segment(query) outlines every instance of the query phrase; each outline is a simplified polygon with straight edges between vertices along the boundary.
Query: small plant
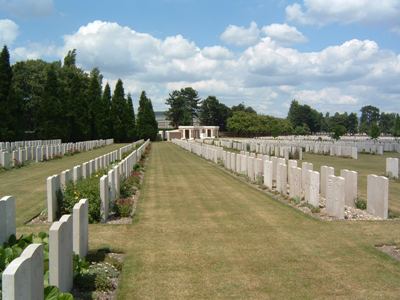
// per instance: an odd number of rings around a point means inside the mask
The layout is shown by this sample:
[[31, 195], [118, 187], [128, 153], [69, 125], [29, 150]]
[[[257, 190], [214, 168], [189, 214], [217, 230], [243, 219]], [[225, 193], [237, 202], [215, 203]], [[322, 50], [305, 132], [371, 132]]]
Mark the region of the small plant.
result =
[[135, 194], [135, 191], [140, 188], [140, 180], [139, 173], [135, 172], [133, 172], [130, 177], [129, 177], [121, 184], [120, 191], [120, 197], [123, 198], [128, 198]]
[[309, 208], [312, 213], [318, 213], [320, 212], [320, 208], [318, 207], [316, 207], [312, 205], [309, 203], [304, 203], [299, 206], [304, 207], [305, 207]]
[[357, 208], [363, 210], [365, 210], [367, 207], [367, 203], [364, 199], [358, 198], [357, 198], [355, 202], [356, 209]]
[[124, 217], [130, 217], [133, 209], [133, 204], [134, 202], [132, 198], [124, 198], [122, 199], [118, 199], [115, 204], [115, 209], [117, 216]]
[[72, 295], [69, 293], [62, 293], [57, 287], [53, 286], [47, 286], [44, 290], [44, 299], [47, 300], [72, 300], [74, 299]]
[[300, 204], [301, 200], [300, 197], [296, 196], [296, 197], [291, 198], [291, 200], [293, 203], [297, 205]]

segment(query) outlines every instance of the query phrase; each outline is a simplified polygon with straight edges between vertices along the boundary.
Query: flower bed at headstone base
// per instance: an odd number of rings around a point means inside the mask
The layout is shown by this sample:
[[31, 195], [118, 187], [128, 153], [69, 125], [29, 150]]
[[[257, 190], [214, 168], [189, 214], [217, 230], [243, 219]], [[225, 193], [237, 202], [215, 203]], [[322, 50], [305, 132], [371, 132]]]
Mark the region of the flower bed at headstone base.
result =
[[[94, 252], [88, 254], [86, 259], [81, 259], [78, 255], [74, 255], [73, 260], [74, 290], [70, 293], [61, 293], [56, 286], [49, 286], [49, 233], [41, 232], [37, 234], [23, 235], [17, 239], [14, 235], [10, 236], [9, 240], [0, 247], [0, 275], [4, 270], [15, 258], [19, 257], [25, 248], [34, 243], [38, 243], [43, 244], [44, 256], [44, 275], [45, 291], [44, 289], [45, 300], [71, 300], [75, 298], [82, 299], [111, 299], [115, 293], [118, 285], [118, 279], [122, 268], [123, 260], [123, 255], [119, 253], [113, 253], [108, 249], [100, 249]], [[0, 276], [0, 299], [2, 299], [2, 281]]]
[[132, 171], [129, 177], [124, 180], [121, 184], [120, 191], [120, 198], [116, 200], [112, 211], [107, 222], [109, 224], [128, 224], [132, 223], [132, 217], [134, 216], [138, 198], [139, 200], [141, 186], [144, 178], [145, 172], [145, 166], [147, 162], [148, 156], [151, 150], [151, 143], [146, 149], [142, 157], [138, 163], [134, 166]]
[[[113, 165], [117, 164], [120, 161], [116, 161], [110, 168], [100, 170], [92, 175], [90, 178], [81, 179], [75, 183], [70, 181], [63, 190], [57, 193], [57, 200], [59, 209], [57, 215], [57, 220], [62, 215], [67, 214], [71, 214], [74, 206], [81, 199], [89, 199], [89, 224], [98, 223], [101, 221], [101, 215], [100, 208], [101, 204], [99, 184], [99, 180], [102, 176], [107, 174], [108, 170], [112, 169]], [[136, 200], [138, 199], [142, 182], [144, 177], [145, 165], [151, 147], [151, 143], [146, 149], [140, 161], [134, 166], [130, 176], [121, 182], [120, 191], [120, 198], [115, 200], [115, 202], [110, 204], [111, 211], [107, 223], [112, 224], [130, 224], [136, 207]], [[42, 213], [29, 222], [29, 224], [47, 223], [47, 212], [43, 211]], [[125, 157], [138, 148], [138, 147], [125, 154]]]

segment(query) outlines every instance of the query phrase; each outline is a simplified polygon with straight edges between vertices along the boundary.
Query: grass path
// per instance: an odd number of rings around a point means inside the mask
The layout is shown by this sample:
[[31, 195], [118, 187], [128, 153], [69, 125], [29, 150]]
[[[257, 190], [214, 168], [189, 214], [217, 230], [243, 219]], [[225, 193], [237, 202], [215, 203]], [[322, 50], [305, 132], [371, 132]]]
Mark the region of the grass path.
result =
[[8, 195], [13, 195], [16, 199], [16, 221], [18, 227], [39, 213], [45, 208], [46, 192], [46, 177], [57, 174], [66, 169], [71, 169], [75, 166], [99, 156], [110, 152], [123, 146], [125, 144], [114, 144], [108, 146], [66, 157], [59, 159], [38, 163], [32, 163], [20, 169], [14, 169], [0, 173], [0, 197]]
[[272, 199], [209, 163], [169, 143], [154, 143], [147, 170], [136, 220], [132, 225], [109, 226], [101, 225], [91, 226], [91, 247], [110, 246], [125, 252], [126, 256], [118, 299], [227, 299], [232, 298], [255, 299], [351, 298], [355, 299], [398, 298], [400, 291], [400, 263], [375, 249], [374, 244], [391, 242], [400, 243], [400, 223], [395, 221], [378, 222], [322, 222], [307, 216], [294, 209]]

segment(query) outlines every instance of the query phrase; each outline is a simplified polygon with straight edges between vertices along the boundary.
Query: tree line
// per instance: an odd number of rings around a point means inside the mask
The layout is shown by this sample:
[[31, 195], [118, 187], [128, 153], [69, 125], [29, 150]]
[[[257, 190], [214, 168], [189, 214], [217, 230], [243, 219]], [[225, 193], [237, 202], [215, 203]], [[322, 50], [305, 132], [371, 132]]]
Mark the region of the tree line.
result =
[[9, 51], [5, 45], [0, 54], [0, 141], [7, 141], [37, 139], [52, 139], [59, 138], [66, 142], [70, 142], [93, 139], [101, 139], [114, 138], [116, 142], [128, 142], [143, 138], [155, 140], [158, 132], [157, 124], [151, 101], [146, 95], [145, 91], [141, 92], [137, 116], [135, 114], [131, 95], [125, 93], [122, 80], [118, 80], [112, 93], [108, 82], [103, 88], [103, 76], [96, 67], [89, 73], [76, 66], [76, 50], [69, 51], [62, 62], [58, 61], [49, 63], [42, 60], [28, 60], [18, 62], [11, 66]]
[[328, 113], [324, 114], [307, 105], [302, 105], [296, 100], [292, 101], [286, 118], [279, 118], [267, 115], [259, 114], [251, 107], [241, 104], [229, 107], [222, 103], [214, 96], [209, 96], [203, 100], [198, 96], [198, 92], [190, 87], [171, 92], [166, 100], [166, 104], [169, 108], [165, 116], [175, 128], [181, 125], [192, 125], [196, 119], [202, 125], [211, 125], [220, 126], [220, 131], [226, 131], [237, 136], [255, 136], [266, 135], [270, 136], [287, 135], [304, 135], [323, 132], [330, 134], [335, 138], [348, 134], [365, 133], [374, 138], [378, 137], [382, 133], [400, 137], [400, 114], [382, 112], [376, 107], [370, 105], [360, 108], [361, 115], [359, 119], [356, 113], [336, 113], [332, 115]]

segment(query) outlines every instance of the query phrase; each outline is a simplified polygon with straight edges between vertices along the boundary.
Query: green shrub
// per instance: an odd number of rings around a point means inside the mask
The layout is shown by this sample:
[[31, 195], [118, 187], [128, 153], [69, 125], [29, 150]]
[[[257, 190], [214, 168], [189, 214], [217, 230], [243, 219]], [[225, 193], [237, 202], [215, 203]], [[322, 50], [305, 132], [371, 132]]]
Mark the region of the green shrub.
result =
[[101, 199], [100, 198], [100, 189], [99, 187], [100, 177], [106, 174], [106, 170], [103, 170], [96, 173], [89, 178], [81, 180], [76, 183], [71, 182], [67, 184], [64, 191], [64, 195], [62, 203], [60, 207], [60, 214], [68, 214], [72, 213], [73, 206], [82, 199], [88, 199], [89, 205], [89, 222], [94, 223], [99, 222], [101, 217], [100, 212]]
[[355, 202], [356, 209], [357, 208], [363, 210], [365, 210], [367, 207], [367, 203], [364, 199], [358, 198], [357, 198]]

